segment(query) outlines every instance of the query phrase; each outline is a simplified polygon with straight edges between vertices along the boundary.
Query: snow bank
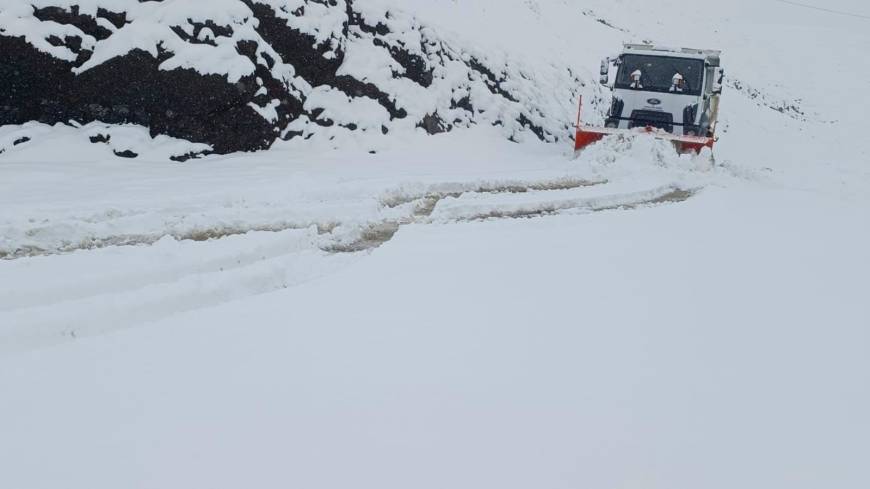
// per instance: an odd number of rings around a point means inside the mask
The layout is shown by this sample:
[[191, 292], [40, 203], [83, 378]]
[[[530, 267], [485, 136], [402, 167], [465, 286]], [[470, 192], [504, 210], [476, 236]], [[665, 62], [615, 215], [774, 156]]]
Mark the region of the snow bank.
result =
[[106, 159], [112, 156], [123, 158], [134, 158], [141, 157], [151, 161], [170, 160], [181, 161], [211, 153], [213, 148], [209, 145], [198, 143], [193, 143], [163, 135], [151, 136], [147, 129], [133, 125], [112, 125], [95, 122], [80, 127], [70, 126], [60, 124], [53, 126], [37, 123], [29, 123], [17, 126], [9, 125], [0, 127], [0, 154], [6, 153], [7, 158], [17, 158], [19, 153], [24, 152], [28, 158], [51, 160], [64, 157], [64, 148], [76, 148], [79, 159], [83, 156], [81, 152], [95, 159]]

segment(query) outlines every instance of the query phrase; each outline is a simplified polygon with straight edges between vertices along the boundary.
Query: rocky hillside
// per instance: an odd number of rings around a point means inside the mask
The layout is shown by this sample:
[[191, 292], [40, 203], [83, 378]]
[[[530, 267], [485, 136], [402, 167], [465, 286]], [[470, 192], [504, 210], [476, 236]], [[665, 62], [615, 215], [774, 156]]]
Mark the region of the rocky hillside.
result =
[[328, 139], [359, 131], [381, 134], [420, 128], [432, 134], [475, 124], [501, 125], [506, 138], [517, 139], [532, 137], [553, 142], [570, 138], [571, 111], [582, 81], [568, 69], [553, 67], [550, 72], [532, 71], [498, 53], [484, 53], [425, 24], [382, 0], [213, 0], [206, 2], [175, 0], [0, 0], [0, 125], [28, 122], [134, 124], [149, 127], [152, 136], [165, 135], [210, 145], [216, 153], [266, 149], [277, 139], [324, 137]]

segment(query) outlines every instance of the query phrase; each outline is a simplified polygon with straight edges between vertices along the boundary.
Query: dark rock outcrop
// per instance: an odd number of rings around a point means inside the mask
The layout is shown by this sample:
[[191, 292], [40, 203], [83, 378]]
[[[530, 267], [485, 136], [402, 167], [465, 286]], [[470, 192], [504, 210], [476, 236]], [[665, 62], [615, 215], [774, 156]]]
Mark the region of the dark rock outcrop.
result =
[[[24, 10], [17, 15], [34, 26], [29, 33], [11, 32], [0, 25], [0, 125], [37, 121], [49, 124], [75, 122], [131, 123], [149, 127], [152, 136], [159, 134], [210, 144], [217, 153], [266, 149], [278, 138], [310, 137], [319, 131], [370, 130], [385, 134], [398, 127], [421, 128], [433, 134], [480, 122], [526, 131], [543, 140], [558, 140], [567, 136], [562, 125], [546, 123], [547, 113], [532, 100], [524, 100], [514, 89], [522, 83], [534, 83], [502, 66], [490, 66], [478, 55], [467, 55], [409, 17], [387, 12], [381, 18], [369, 19], [355, 9], [351, 0], [300, 0], [303, 6], [289, 13], [271, 0], [229, 0], [241, 14], [228, 20], [205, 18], [214, 7], [204, 1], [202, 19], [178, 18], [156, 28], [162, 37], [152, 45], [122, 49], [114, 40], [126, 29], [151, 20], [148, 10], [162, 7], [162, 1], [139, 2], [137, 12], [114, 12], [108, 3], [91, 13], [78, 6], [33, 7], [31, 14]], [[335, 109], [335, 93], [341, 93], [349, 103], [366, 99], [384, 108], [384, 120], [360, 114], [359, 121]], [[336, 32], [305, 31], [296, 21], [310, 15], [338, 16], [343, 21]], [[242, 74], [221, 71], [220, 61], [204, 68], [197, 56], [209, 49], [231, 54], [233, 64], [246, 67]], [[388, 66], [392, 76], [354, 71], [352, 60], [374, 54]], [[442, 108], [434, 94], [428, 106], [419, 103], [420, 93], [451, 94], [450, 103]], [[406, 45], [405, 38], [394, 34], [410, 32], [421, 38], [420, 45]], [[459, 84], [444, 76], [453, 69], [467, 73]], [[486, 90], [471, 90], [476, 84]], [[107, 57], [104, 52], [118, 50]]]

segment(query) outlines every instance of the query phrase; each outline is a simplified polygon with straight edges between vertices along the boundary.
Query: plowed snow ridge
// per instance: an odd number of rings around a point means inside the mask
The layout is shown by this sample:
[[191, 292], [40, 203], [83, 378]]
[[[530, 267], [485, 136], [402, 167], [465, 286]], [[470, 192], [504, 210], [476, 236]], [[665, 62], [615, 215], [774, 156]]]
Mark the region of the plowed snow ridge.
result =
[[[586, 213], [684, 201], [696, 191], [669, 185], [642, 191], [619, 193], [619, 185], [575, 179], [524, 183], [476, 184], [437, 184], [419, 192], [390, 192], [381, 200], [383, 212], [378, 219], [364, 223], [326, 225], [279, 229], [257, 229], [209, 236], [207, 240], [150, 237], [136, 242], [141, 246], [112, 246], [112, 239], [99, 242], [103, 245], [75, 249], [76, 259], [54, 274], [50, 283], [0, 284], [0, 345], [0, 352], [33, 348], [137, 325], [179, 313], [293, 286], [333, 272], [363, 257], [358, 253], [383, 246], [405, 225], [448, 224], [479, 220], [541, 217], [562, 212]], [[33, 273], [55, 268], [57, 257], [43, 255], [14, 259], [7, 265], [31, 269]], [[196, 261], [185, 260], [190, 256], [198, 256]]]

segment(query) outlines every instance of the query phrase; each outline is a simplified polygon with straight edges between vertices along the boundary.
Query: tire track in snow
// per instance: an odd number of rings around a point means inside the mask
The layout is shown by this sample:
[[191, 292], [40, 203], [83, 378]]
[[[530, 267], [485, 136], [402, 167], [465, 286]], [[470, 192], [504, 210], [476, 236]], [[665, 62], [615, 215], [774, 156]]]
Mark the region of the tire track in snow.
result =
[[[353, 226], [359, 224], [364, 228], [368, 223], [350, 221], [333, 216], [303, 215], [290, 219], [281, 214], [282, 210], [291, 211], [293, 207], [270, 209], [272, 217], [259, 218], [259, 222], [239, 222], [238, 217], [212, 216], [216, 222], [210, 225], [194, 221], [187, 224], [176, 224], [194, 214], [210, 214], [209, 209], [159, 210], [153, 217], [161, 222], [163, 228], [150, 231], [112, 233], [114, 229], [125, 227], [136, 228], [155, 224], [137, 222], [125, 224], [123, 220], [131, 216], [142, 217], [143, 212], [109, 212], [98, 216], [76, 217], [72, 216], [54, 225], [50, 223], [25, 230], [24, 235], [35, 239], [42, 235], [58, 234], [68, 236], [79, 226], [87, 231], [83, 236], [65, 238], [58, 243], [26, 244], [8, 244], [4, 247], [0, 240], [0, 260], [13, 260], [22, 258], [69, 253], [80, 250], [90, 250], [121, 246], [151, 245], [168, 236], [177, 240], [208, 241], [255, 232], [281, 232], [291, 230], [304, 230], [315, 226], [320, 234], [331, 235], [340, 226]], [[433, 203], [447, 196], [456, 196], [469, 192], [498, 194], [505, 193], [523, 193], [533, 191], [574, 189], [606, 183], [605, 181], [590, 181], [573, 178], [564, 178], [542, 181], [513, 180], [490, 182], [450, 182], [424, 186], [389, 190], [369, 205], [388, 210], [396, 210], [404, 205], [421, 201]], [[337, 214], [348, 214], [351, 209], [346, 205], [338, 210]], [[356, 203], [364, 211], [368, 203], [361, 201]], [[94, 227], [101, 225], [110, 229], [106, 232]], [[318, 208], [314, 214], [324, 214]]]
[[353, 255], [326, 254], [317, 250], [308, 250], [255, 261], [232, 269], [221, 269], [184, 275], [173, 281], [165, 283], [150, 283], [144, 286], [118, 290], [106, 290], [73, 300], [66, 300], [23, 309], [15, 309], [0, 313], [0, 353], [21, 351], [130, 328], [178, 314], [295, 286], [337, 271], [359, 258]]
[[683, 202], [695, 194], [698, 189], [684, 189], [678, 186], [669, 185], [651, 190], [632, 193], [589, 198], [560, 199], [526, 203], [514, 203], [455, 205], [441, 213], [436, 219], [445, 222], [464, 222], [497, 219], [507, 219], [530, 218], [554, 215], [564, 212], [581, 213], [588, 213], [612, 210], [630, 210], [645, 206]]
[[[700, 189], [687, 189], [674, 185], [668, 185], [651, 190], [589, 198], [585, 197], [562, 199], [536, 199], [532, 198], [533, 202], [511, 202], [512, 199], [499, 199], [483, 204], [462, 204], [461, 199], [467, 193], [423, 197], [416, 203], [414, 215], [406, 219], [374, 223], [363, 229], [356, 240], [326, 246], [323, 250], [336, 253], [353, 253], [377, 248], [390, 241], [404, 225], [438, 223], [445, 224], [498, 219], [514, 219], [543, 217], [567, 212], [578, 213], [587, 213], [614, 210], [632, 210], [640, 207], [683, 202], [696, 194]], [[546, 190], [531, 197], [546, 195]]]
[[[360, 259], [392, 239], [405, 225], [452, 224], [495, 219], [533, 218], [564, 213], [587, 213], [683, 202], [697, 191], [673, 185], [637, 192], [609, 193], [603, 182], [562, 181], [519, 186], [462, 184], [469, 192], [448, 184], [429, 188], [423, 192], [391, 193], [381, 200], [385, 210], [399, 211], [400, 217], [361, 224], [352, 229], [340, 225], [326, 233], [314, 226], [304, 230], [289, 230], [235, 235], [203, 241], [164, 239], [151, 246], [119, 247], [81, 251], [77, 253], [12, 260], [6, 265], [35, 268], [36, 275], [60, 274], [51, 284], [32, 283], [29, 288], [0, 290], [0, 353], [21, 351], [133, 327], [169, 316], [290, 287], [330, 274]], [[596, 187], [604, 195], [584, 197], [588, 187]]]
[[[57, 261], [59, 256], [42, 256], [9, 262], [5, 265], [7, 273], [14, 274], [24, 269], [35, 275], [49, 275], [49, 279], [26, 283], [0, 283], [0, 312], [80, 299], [113, 291], [133, 290], [156, 284], [169, 284], [187, 276], [217, 271], [228, 272], [262, 261], [318, 248], [321, 236], [315, 228], [305, 230], [291, 230], [253, 235], [248, 239], [244, 236], [233, 236], [207, 243], [194, 241], [182, 241], [167, 237], [150, 246], [119, 247], [78, 252], [72, 260]], [[189, 256], [197, 256], [194, 261]], [[69, 261], [76, 265], [68, 266]]]

